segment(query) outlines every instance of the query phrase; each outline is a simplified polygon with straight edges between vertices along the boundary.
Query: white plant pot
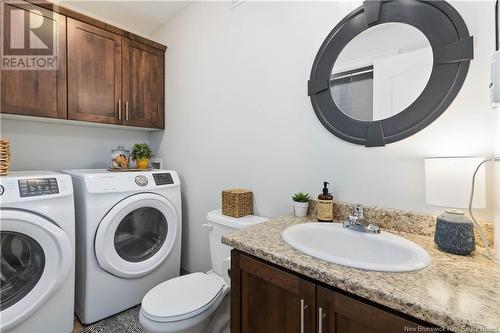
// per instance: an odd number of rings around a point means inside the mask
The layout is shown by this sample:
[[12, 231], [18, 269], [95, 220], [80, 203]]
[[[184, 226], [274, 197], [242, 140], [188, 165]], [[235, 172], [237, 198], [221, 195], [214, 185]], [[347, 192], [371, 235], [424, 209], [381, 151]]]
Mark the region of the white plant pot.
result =
[[303, 217], [307, 216], [308, 209], [309, 205], [309, 202], [294, 202], [294, 208], [295, 216], [298, 217]]

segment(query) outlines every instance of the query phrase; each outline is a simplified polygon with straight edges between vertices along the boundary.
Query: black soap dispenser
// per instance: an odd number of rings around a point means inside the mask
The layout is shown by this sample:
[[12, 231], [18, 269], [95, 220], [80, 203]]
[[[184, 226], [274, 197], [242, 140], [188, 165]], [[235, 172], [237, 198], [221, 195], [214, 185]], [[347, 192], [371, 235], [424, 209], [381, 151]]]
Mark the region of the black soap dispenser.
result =
[[329, 183], [324, 181], [324, 186], [322, 192], [318, 197], [318, 203], [317, 208], [318, 216], [318, 221], [323, 222], [333, 222], [333, 196], [329, 192], [328, 187]]

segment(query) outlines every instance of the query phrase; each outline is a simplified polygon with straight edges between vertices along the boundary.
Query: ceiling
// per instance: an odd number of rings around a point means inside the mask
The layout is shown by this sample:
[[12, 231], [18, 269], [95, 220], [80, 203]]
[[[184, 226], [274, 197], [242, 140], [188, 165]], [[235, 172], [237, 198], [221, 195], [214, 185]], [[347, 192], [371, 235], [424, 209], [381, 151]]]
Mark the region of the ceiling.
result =
[[192, 1], [171, 1], [165, 0], [161, 1], [132, 1], [116, 0], [112, 1], [78, 0], [62, 0], [57, 2], [63, 6], [86, 15], [102, 20], [134, 33], [148, 37], [152, 33], [162, 25], [189, 5]]

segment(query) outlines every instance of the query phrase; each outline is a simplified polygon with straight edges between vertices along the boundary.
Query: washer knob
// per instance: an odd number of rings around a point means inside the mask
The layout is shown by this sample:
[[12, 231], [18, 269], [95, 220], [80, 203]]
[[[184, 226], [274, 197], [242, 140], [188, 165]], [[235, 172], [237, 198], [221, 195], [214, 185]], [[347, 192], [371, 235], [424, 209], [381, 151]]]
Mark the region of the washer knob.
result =
[[4, 191], [4, 188], [1, 184], [0, 186], [0, 196], [3, 195]]
[[148, 178], [142, 175], [139, 175], [135, 177], [135, 183], [140, 186], [146, 186], [148, 183]]

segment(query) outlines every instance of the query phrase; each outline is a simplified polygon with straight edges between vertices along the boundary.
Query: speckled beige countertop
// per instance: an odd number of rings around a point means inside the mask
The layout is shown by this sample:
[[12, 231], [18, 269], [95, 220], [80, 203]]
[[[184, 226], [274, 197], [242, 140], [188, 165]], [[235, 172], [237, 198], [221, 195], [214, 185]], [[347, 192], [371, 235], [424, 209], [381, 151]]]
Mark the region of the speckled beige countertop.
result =
[[479, 250], [467, 257], [448, 254], [438, 250], [430, 236], [419, 236], [399, 231], [391, 231], [420, 245], [432, 256], [431, 266], [417, 272], [399, 273], [390, 273], [367, 271], [337, 265], [307, 255], [292, 248], [281, 239], [281, 232], [287, 227], [293, 224], [316, 221], [311, 218], [282, 217], [242, 230], [231, 233], [223, 237], [222, 242], [241, 251], [309, 277], [313, 279], [365, 298], [433, 324], [458, 332], [500, 332], [500, 268], [487, 259]]

